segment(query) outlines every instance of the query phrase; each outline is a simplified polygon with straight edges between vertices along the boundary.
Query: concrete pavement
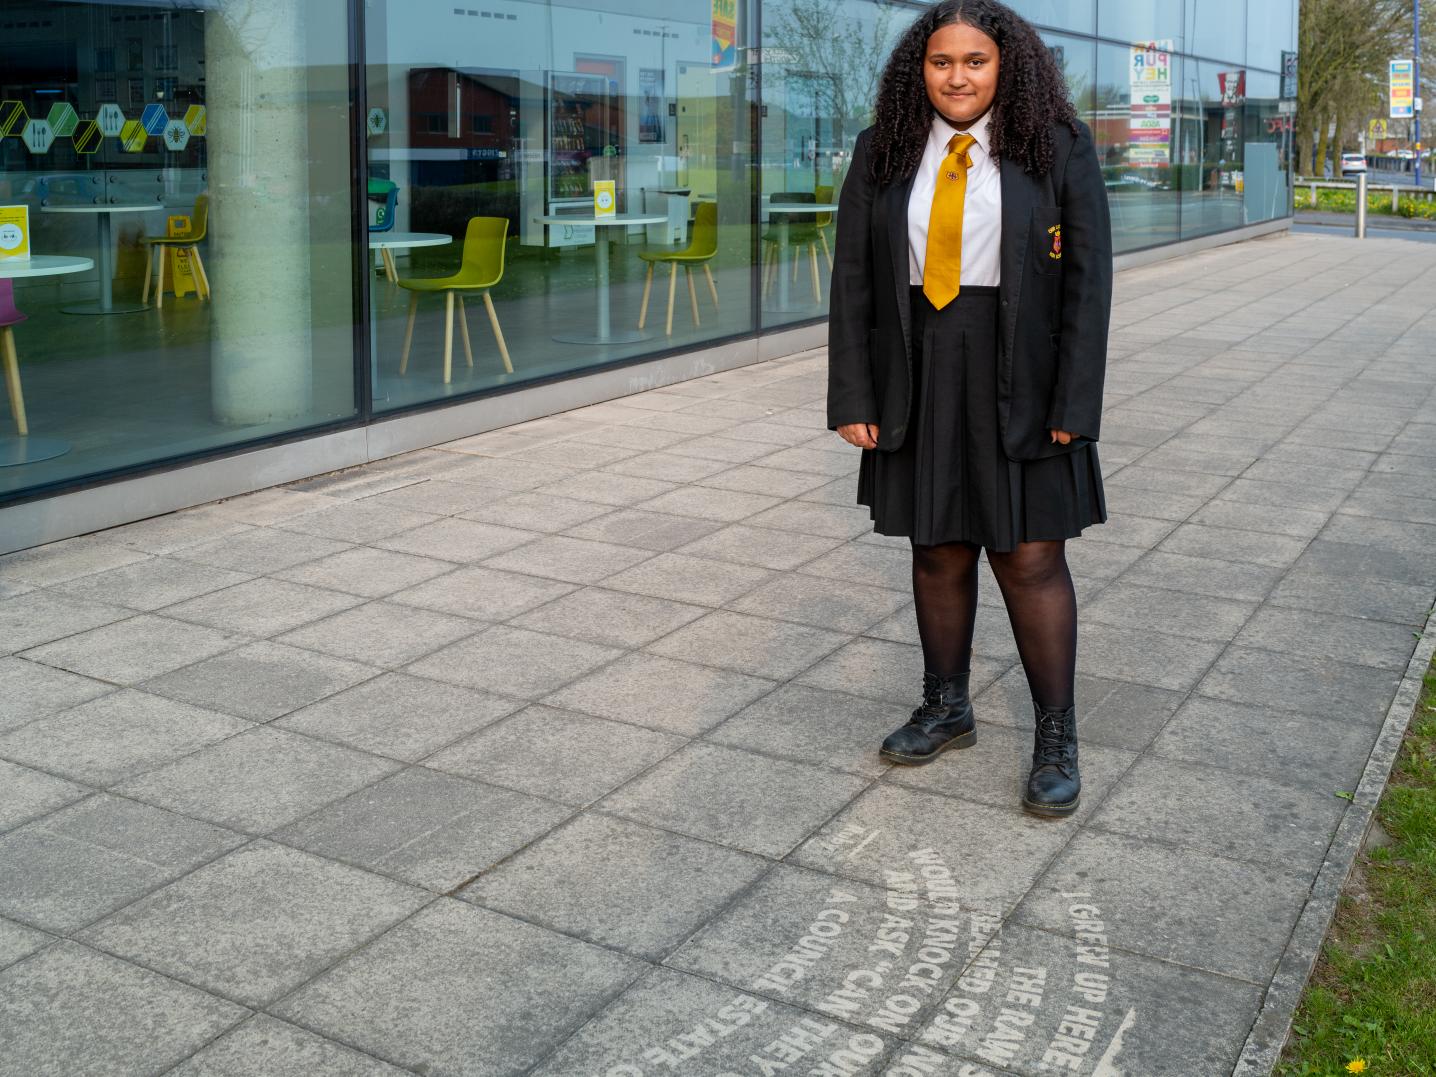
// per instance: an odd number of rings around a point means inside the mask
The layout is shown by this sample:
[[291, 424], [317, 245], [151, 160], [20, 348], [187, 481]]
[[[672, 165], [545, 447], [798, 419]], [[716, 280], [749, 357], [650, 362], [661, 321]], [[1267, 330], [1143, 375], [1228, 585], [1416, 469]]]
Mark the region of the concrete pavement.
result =
[[877, 537], [853, 499], [857, 454], [824, 429], [825, 358], [821, 351], [709, 376], [348, 471], [0, 558], [0, 942], [0, 1075], [761, 1074], [1201, 1074], [1266, 1072], [1391, 759], [1436, 591], [1436, 249], [1302, 235], [1250, 241], [1119, 275], [1102, 449], [1112, 520], [1069, 545], [1081, 601], [1079, 707], [1085, 800], [1074, 820], [1040, 821], [1017, 810], [1032, 714], [999, 597], [986, 567], [974, 672], [979, 744], [920, 770], [885, 767], [874, 748], [915, 703], [921, 676], [904, 541]]

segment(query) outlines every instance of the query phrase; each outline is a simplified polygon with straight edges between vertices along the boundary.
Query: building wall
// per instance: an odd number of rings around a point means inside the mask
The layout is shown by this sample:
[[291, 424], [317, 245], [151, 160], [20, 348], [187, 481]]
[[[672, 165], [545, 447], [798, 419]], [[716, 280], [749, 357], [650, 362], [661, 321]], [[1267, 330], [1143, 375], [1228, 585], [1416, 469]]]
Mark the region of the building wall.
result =
[[[851, 0], [571, 0], [565, 3], [427, 0], [200, 0], [180, 11], [167, 4], [18, 0], [0, 14], [0, 205], [26, 207], [34, 254], [72, 260], [66, 273], [5, 270], [26, 321], [15, 328], [28, 426], [0, 414], [0, 528], [6, 507], [195, 462], [346, 430], [820, 323], [826, 313], [832, 212], [793, 217], [769, 212], [774, 203], [835, 198], [890, 48], [923, 6]], [[1107, 176], [1118, 252], [1140, 252], [1290, 216], [1288, 119], [1277, 104], [1281, 52], [1295, 48], [1295, 0], [1018, 0], [1061, 62], [1080, 114], [1094, 129]], [[592, 183], [612, 180], [623, 225], [544, 223], [544, 215], [592, 212]], [[688, 272], [639, 255], [685, 248], [712, 213], [714, 247]], [[191, 251], [163, 252], [147, 240], [193, 225], [201, 194], [209, 205], [206, 232]], [[715, 11], [736, 13], [737, 47], [714, 62]], [[393, 231], [370, 234], [386, 185], [398, 186]], [[444, 290], [404, 288], [415, 279], [446, 277], [462, 285], [450, 314]], [[108, 265], [113, 314], [75, 313], [101, 302], [101, 264]], [[167, 278], [162, 307], [143, 293], [161, 257]], [[493, 220], [502, 238], [469, 234], [473, 219]], [[48, 138], [28, 120], [56, 120]]]

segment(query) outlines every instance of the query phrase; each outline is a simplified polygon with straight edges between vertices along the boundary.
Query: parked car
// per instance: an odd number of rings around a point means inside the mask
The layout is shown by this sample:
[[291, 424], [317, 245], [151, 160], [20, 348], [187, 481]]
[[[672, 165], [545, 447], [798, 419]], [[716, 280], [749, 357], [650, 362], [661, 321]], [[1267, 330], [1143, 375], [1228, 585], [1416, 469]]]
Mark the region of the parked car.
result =
[[1343, 175], [1354, 173], [1365, 173], [1367, 169], [1367, 163], [1363, 154], [1357, 153], [1342, 153], [1341, 158], [1341, 171]]

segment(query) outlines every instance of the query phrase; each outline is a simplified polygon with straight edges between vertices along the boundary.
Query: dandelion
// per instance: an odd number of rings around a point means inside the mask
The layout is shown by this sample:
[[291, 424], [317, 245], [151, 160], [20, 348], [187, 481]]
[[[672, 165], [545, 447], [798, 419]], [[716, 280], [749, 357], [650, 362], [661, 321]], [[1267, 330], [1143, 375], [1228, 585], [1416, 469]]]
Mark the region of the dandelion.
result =
[[1365, 1072], [1367, 1068], [1367, 1062], [1361, 1058], [1357, 1058], [1348, 1063], [1345, 1068], [1349, 1073], [1357, 1074]]

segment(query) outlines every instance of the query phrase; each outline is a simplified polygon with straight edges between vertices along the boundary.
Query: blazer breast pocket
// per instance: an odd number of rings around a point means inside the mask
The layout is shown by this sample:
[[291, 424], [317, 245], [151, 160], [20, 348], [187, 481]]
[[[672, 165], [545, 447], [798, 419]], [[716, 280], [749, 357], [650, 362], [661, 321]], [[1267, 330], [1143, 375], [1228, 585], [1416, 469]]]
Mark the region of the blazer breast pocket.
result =
[[1061, 207], [1033, 206], [1031, 228], [1032, 260], [1036, 272], [1042, 274], [1060, 273], [1062, 256], [1062, 240]]

